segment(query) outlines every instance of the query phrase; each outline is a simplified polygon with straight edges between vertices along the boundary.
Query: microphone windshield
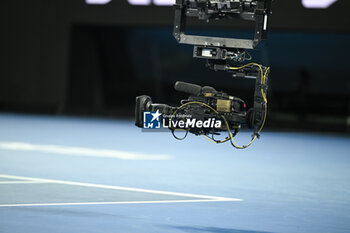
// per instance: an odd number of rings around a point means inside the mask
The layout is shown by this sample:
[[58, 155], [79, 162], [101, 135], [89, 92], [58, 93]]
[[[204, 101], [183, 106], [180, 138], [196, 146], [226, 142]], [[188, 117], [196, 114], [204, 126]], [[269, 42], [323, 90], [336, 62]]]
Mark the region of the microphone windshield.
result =
[[176, 91], [183, 92], [191, 95], [198, 96], [200, 95], [202, 88], [201, 86], [194, 84], [192, 84], [180, 81], [178, 81], [175, 83], [175, 87], [174, 87]]

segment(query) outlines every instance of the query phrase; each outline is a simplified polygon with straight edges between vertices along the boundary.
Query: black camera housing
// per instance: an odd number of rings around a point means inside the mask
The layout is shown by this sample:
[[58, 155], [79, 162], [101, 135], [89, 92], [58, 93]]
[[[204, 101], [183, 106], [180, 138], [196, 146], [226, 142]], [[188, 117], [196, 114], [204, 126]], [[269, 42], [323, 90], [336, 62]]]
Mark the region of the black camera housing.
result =
[[[135, 125], [143, 129], [143, 112], [154, 112], [158, 110], [164, 115], [168, 116], [174, 116], [174, 120], [179, 115], [186, 115], [199, 120], [204, 121], [210, 119], [221, 121], [222, 128], [210, 128], [206, 129], [201, 127], [199, 128], [196, 127], [187, 129], [189, 132], [197, 135], [208, 134], [227, 130], [226, 123], [222, 116], [224, 116], [230, 128], [236, 128], [247, 124], [247, 118], [246, 103], [238, 97], [231, 96], [226, 93], [217, 91], [212, 87], [206, 86], [202, 87], [198, 85], [178, 81], [175, 85], [175, 90], [189, 94], [189, 98], [181, 101], [181, 107], [174, 107], [164, 104], [159, 104], [153, 103], [151, 97], [144, 95], [136, 97], [135, 121]], [[170, 130], [174, 130], [179, 129], [176, 127], [169, 127]], [[169, 117], [165, 120], [168, 124], [170, 120]], [[191, 103], [190, 104], [186, 106], [187, 103]]]

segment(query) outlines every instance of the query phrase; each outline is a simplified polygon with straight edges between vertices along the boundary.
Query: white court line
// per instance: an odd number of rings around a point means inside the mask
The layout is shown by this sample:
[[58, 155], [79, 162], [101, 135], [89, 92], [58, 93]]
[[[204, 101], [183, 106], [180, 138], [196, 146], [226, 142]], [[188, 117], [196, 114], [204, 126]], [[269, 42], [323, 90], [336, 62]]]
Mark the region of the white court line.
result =
[[[118, 190], [149, 193], [165, 195], [179, 196], [183, 197], [198, 198], [202, 198], [206, 200], [186, 200], [166, 201], [166, 203], [171, 202], [208, 202], [239, 201], [243, 201], [242, 199], [234, 198], [219, 197], [215, 196], [202, 195], [183, 193], [163, 191], [146, 189], [134, 188], [118, 186], [106, 185], [87, 183], [68, 181], [48, 179], [36, 178], [10, 175], [0, 174], [0, 177], [4, 178], [13, 179], [18, 179], [22, 180], [35, 181], [50, 183], [62, 184], [80, 186], [97, 188]], [[130, 203], [163, 203], [159, 201], [135, 202], [131, 201]], [[30, 205], [45, 205], [43, 204], [27, 204]], [[118, 204], [119, 202], [113, 202], [112, 204]], [[129, 202], [120, 202], [126, 204]], [[11, 206], [16, 205], [16, 204], [11, 204]], [[23, 206], [24, 204], [17, 204]], [[5, 205], [0, 205], [1, 207]], [[104, 202], [97, 202], [100, 203]], [[70, 203], [66, 204], [67, 205]]]
[[90, 148], [78, 147], [74, 147], [55, 145], [34, 144], [22, 142], [16, 142], [0, 141], [0, 149], [6, 150], [27, 151], [34, 151], [48, 153], [61, 154], [75, 156], [101, 157], [108, 158], [114, 158], [126, 160], [171, 160], [172, 156], [165, 154], [146, 154], [137, 152], [133, 152], [114, 150], [94, 149]]
[[0, 185], [3, 184], [25, 184], [40, 183], [46, 183], [48, 182], [36, 181], [0, 181]]
[[195, 199], [197, 200], [173, 200], [153, 201], [133, 201], [113, 202], [86, 202], [66, 203], [42, 203], [22, 204], [0, 204], [0, 207], [21, 207], [42, 206], [67, 206], [86, 205], [102, 205], [131, 204], [155, 204], [160, 203], [158, 204], [165, 203], [186, 203], [207, 202], [222, 202], [225, 200], [205, 199], [199, 200]]

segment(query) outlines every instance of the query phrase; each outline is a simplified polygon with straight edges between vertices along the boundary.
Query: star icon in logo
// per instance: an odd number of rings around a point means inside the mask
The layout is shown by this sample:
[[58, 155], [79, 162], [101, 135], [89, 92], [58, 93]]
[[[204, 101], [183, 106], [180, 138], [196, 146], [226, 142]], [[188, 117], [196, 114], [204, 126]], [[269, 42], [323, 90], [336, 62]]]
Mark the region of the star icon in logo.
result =
[[156, 112], [151, 114], [153, 117], [151, 121], [152, 122], [157, 119], [159, 122], [159, 116], [161, 116], [161, 114], [158, 109]]

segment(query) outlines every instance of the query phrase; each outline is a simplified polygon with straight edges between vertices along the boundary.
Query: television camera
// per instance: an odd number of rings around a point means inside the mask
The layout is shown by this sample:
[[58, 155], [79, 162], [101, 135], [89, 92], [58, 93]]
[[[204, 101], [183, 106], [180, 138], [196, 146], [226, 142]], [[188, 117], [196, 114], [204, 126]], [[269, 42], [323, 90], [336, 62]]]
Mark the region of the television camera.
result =
[[[268, 19], [271, 12], [271, 0], [176, 0], [173, 34], [178, 43], [194, 45], [193, 57], [207, 60], [206, 66], [213, 70], [230, 72], [234, 78], [255, 78], [254, 105], [247, 110], [246, 103], [241, 99], [216, 90], [212, 87], [198, 85], [181, 82], [175, 83], [175, 90], [189, 94], [189, 98], [181, 101], [180, 107], [174, 107], [163, 104], [155, 104], [149, 96], [142, 96], [136, 97], [136, 126], [145, 128], [143, 116], [145, 112], [155, 112], [163, 114], [163, 122], [171, 131], [176, 139], [186, 138], [188, 132], [198, 135], [202, 135], [214, 143], [221, 143], [229, 141], [235, 148], [243, 149], [251, 145], [259, 135], [265, 123], [267, 115], [267, 101], [268, 79], [270, 68], [257, 63], [251, 62], [252, 58], [247, 50], [256, 49], [266, 37]], [[187, 17], [194, 17], [208, 22], [212, 20], [222, 20], [241, 19], [255, 22], [254, 38], [248, 39], [214, 37], [186, 34], [186, 21]], [[235, 143], [234, 138], [244, 125], [253, 130], [252, 140], [247, 144], [241, 147]], [[223, 140], [214, 139], [217, 135], [224, 131], [228, 133], [227, 137]], [[174, 134], [178, 130], [183, 130], [187, 133], [183, 138], [179, 138]]]

